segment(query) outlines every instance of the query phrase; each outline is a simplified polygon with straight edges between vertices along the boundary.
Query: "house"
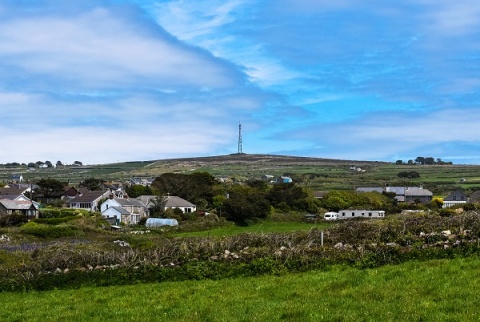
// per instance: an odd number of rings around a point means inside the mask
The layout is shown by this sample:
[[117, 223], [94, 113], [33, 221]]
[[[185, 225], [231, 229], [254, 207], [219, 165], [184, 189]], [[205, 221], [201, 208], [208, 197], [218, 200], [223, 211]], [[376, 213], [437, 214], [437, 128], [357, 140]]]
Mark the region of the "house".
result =
[[22, 175], [20, 174], [12, 174], [10, 180], [14, 183], [20, 183], [24, 181], [24, 179]]
[[142, 216], [138, 214], [134, 214], [123, 208], [118, 206], [111, 206], [102, 211], [102, 216], [108, 220], [109, 219], [114, 217], [115, 219], [115, 224], [117, 225], [121, 223], [122, 222], [128, 225], [131, 225], [136, 224], [140, 221], [141, 217]]
[[328, 192], [324, 191], [314, 191], [313, 193], [313, 197], [316, 199], [323, 199], [325, 195]]
[[94, 212], [99, 210], [98, 204], [102, 198], [106, 198], [110, 192], [96, 191], [90, 191], [82, 194], [72, 199], [67, 202], [69, 207], [70, 208], [83, 209], [88, 210]]
[[19, 213], [26, 216], [28, 218], [38, 218], [38, 213], [39, 215], [38, 208], [39, 204], [28, 199], [24, 200], [25, 199], [12, 199], [2, 198], [0, 201], [0, 215], [10, 215], [15, 213]]
[[103, 202], [100, 206], [100, 210], [102, 214], [108, 209], [112, 207], [119, 207], [124, 209], [130, 213], [141, 216], [148, 216], [148, 209], [145, 203], [138, 199], [120, 198], [116, 198], [112, 193], [108, 199]]
[[419, 187], [406, 187], [405, 190], [405, 202], [410, 203], [414, 202], [415, 203], [419, 202], [420, 203], [427, 203], [433, 200], [433, 193], [427, 189], [425, 189], [421, 186]]
[[281, 176], [281, 177], [276, 178], [276, 182], [277, 184], [280, 183], [292, 183], [292, 179], [289, 177], [285, 176]]
[[467, 203], [468, 199], [468, 197], [461, 191], [458, 191], [458, 190], [451, 193], [445, 198], [443, 200], [443, 208], [445, 208], [453, 206], [458, 204], [462, 204]]
[[178, 208], [178, 209], [182, 210], [183, 213], [188, 213], [195, 212], [196, 210], [196, 205], [193, 204], [188, 201], [177, 196], [168, 196], [166, 197], [165, 210]]

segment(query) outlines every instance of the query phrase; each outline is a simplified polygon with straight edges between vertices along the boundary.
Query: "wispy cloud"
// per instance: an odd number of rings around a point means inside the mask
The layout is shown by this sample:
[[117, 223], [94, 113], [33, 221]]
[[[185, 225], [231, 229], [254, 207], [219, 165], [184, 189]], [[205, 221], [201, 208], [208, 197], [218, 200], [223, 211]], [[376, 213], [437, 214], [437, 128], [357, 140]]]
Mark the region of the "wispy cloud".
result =
[[436, 157], [453, 156], [459, 162], [480, 162], [473, 151], [478, 142], [475, 122], [479, 108], [480, 67], [479, 8], [473, 0], [461, 2], [424, 0], [395, 3], [372, 1], [279, 0], [274, 2], [245, 0], [213, 1], [174, 0], [98, 0], [75, 2], [44, 0], [38, 2], [5, 0], [0, 5], [0, 107], [2, 111], [0, 145], [9, 147], [10, 155], [2, 155], [0, 162], [28, 162], [37, 159], [70, 159], [93, 163], [119, 160], [148, 159], [185, 155], [203, 155], [235, 152], [238, 120], [244, 124], [245, 152], [290, 153], [323, 157], [395, 161], [399, 157], [430, 151]]

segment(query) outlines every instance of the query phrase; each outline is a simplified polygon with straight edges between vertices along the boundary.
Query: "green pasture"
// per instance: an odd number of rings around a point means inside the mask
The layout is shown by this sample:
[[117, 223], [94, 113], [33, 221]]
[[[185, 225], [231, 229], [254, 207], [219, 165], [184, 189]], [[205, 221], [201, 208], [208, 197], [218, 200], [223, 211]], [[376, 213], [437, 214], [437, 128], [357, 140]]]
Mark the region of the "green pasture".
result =
[[299, 231], [306, 231], [314, 228], [319, 229], [325, 229], [331, 226], [331, 223], [325, 222], [314, 223], [290, 222], [279, 222], [266, 221], [246, 226], [231, 225], [224, 227], [217, 228], [209, 230], [175, 234], [175, 236], [182, 237], [207, 237], [211, 236], [215, 237], [230, 236], [237, 235], [243, 233], [255, 233], [259, 234], [266, 233], [279, 233]]
[[414, 261], [398, 265], [363, 270], [342, 266], [335, 266], [325, 271], [313, 271], [305, 273], [218, 280], [208, 280], [91, 288], [21, 293], [0, 293], [1, 306], [0, 320], [5, 321], [297, 321], [478, 321], [480, 317], [478, 305], [480, 298], [479, 258], [471, 258], [420, 262]]

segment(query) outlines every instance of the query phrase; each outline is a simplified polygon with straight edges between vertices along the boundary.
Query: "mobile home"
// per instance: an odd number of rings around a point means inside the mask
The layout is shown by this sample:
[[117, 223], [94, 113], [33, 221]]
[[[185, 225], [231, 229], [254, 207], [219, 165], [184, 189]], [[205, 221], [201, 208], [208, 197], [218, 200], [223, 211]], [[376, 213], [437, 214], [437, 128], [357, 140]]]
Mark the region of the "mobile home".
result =
[[385, 214], [385, 211], [381, 210], [340, 210], [339, 212], [338, 219], [360, 218], [384, 218]]

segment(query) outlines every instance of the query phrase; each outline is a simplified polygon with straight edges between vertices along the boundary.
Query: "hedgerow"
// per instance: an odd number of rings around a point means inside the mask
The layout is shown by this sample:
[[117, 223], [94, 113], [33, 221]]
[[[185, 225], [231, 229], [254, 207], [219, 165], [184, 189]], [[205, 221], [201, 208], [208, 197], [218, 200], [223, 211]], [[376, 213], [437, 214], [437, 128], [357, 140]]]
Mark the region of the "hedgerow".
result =
[[[428, 213], [393, 217], [382, 220], [360, 220], [342, 221], [325, 231], [315, 230], [287, 233], [267, 233], [257, 234], [247, 233], [226, 237], [183, 238], [160, 235], [106, 234], [103, 242], [54, 242], [16, 253], [10, 258], [5, 250], [0, 257], [0, 290], [40, 290], [56, 288], [72, 288], [84, 286], [98, 286], [208, 278], [213, 279], [270, 274], [280, 275], [286, 272], [299, 272], [314, 269], [327, 269], [333, 265], [352, 265], [360, 269], [400, 263], [411, 260], [423, 260], [472, 256], [480, 256], [479, 236], [480, 228], [480, 214], [475, 212], [449, 217], [442, 217]], [[20, 232], [42, 237], [73, 236], [78, 233], [74, 227], [65, 225], [50, 226], [31, 222], [21, 227]], [[20, 253], [22, 265], [14, 265]]]

